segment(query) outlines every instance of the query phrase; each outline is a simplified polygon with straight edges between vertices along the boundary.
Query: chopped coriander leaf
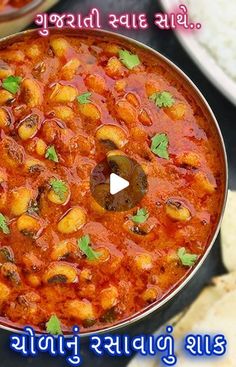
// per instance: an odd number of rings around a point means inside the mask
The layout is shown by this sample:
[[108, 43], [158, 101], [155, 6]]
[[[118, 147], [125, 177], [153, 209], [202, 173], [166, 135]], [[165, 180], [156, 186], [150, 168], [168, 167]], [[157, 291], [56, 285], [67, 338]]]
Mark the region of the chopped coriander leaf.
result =
[[45, 159], [46, 158], [57, 163], [59, 162], [59, 159], [56, 151], [54, 146], [49, 146], [46, 151], [45, 155]]
[[148, 219], [149, 215], [149, 214], [146, 208], [142, 208], [137, 211], [136, 215], [132, 216], [132, 221], [136, 223], [143, 223]]
[[92, 93], [90, 92], [86, 92], [82, 94], [77, 97], [78, 102], [81, 104], [87, 104], [91, 102], [90, 98], [91, 98]]
[[154, 101], [155, 104], [160, 108], [164, 108], [171, 107], [174, 103], [175, 102], [173, 97], [170, 92], [164, 91], [162, 92], [157, 92], [153, 94], [150, 96], [150, 100]]
[[194, 265], [198, 258], [198, 255], [194, 254], [188, 253], [187, 252], [185, 248], [186, 247], [183, 247], [179, 249], [177, 253], [180, 260], [182, 264], [182, 265], [190, 267]]
[[13, 94], [16, 94], [18, 91], [20, 87], [20, 84], [22, 80], [22, 78], [18, 76], [10, 76], [5, 79], [4, 79], [2, 83], [2, 87], [8, 91]]
[[94, 251], [90, 245], [90, 236], [88, 235], [84, 235], [86, 236], [83, 236], [78, 240], [77, 241], [79, 247], [82, 252], [86, 255], [89, 260], [94, 260], [98, 259], [101, 255], [100, 253]]
[[63, 334], [62, 332], [61, 325], [60, 321], [56, 315], [52, 315], [48, 322], [46, 324], [46, 331], [51, 334], [54, 335], [58, 335]]
[[1, 213], [0, 214], [0, 231], [1, 231], [5, 234], [9, 234], [10, 232], [10, 230], [7, 223], [6, 217]]
[[140, 64], [140, 60], [137, 54], [132, 54], [132, 53], [126, 50], [120, 50], [119, 53], [119, 58], [122, 63], [129, 69], [131, 70], [132, 69]]
[[163, 133], [159, 134], [157, 134], [150, 140], [152, 140], [151, 149], [152, 152], [159, 157], [165, 159], [169, 159], [169, 155], [168, 150], [169, 140], [167, 135]]
[[54, 178], [53, 178], [50, 182], [51, 187], [54, 192], [62, 201], [66, 199], [66, 195], [68, 191], [68, 188], [65, 182], [61, 180]]

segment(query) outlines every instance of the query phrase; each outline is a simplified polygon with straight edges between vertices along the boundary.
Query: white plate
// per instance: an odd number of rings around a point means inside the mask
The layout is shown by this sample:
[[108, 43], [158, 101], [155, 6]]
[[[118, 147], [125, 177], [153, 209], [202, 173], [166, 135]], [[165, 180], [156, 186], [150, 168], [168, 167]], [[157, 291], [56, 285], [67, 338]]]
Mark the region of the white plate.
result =
[[[198, 41], [194, 34], [189, 32], [188, 33], [180, 32], [176, 31], [175, 33], [179, 40], [182, 45], [192, 58], [197, 65], [202, 71], [206, 76], [215, 86], [223, 94], [236, 106], [236, 82], [218, 65], [216, 61], [207, 50]], [[184, 2], [179, 2], [179, 0], [159, 0], [164, 10], [168, 13], [172, 11], [175, 7]]]

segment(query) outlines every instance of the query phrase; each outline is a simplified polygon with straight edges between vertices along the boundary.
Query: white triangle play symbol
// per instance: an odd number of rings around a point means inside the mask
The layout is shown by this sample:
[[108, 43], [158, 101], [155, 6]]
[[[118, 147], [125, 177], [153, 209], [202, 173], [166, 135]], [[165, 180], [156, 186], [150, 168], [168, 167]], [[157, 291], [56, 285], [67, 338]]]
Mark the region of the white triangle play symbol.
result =
[[121, 191], [129, 186], [129, 182], [121, 177], [113, 173], [111, 174], [110, 175], [110, 194], [114, 195]]

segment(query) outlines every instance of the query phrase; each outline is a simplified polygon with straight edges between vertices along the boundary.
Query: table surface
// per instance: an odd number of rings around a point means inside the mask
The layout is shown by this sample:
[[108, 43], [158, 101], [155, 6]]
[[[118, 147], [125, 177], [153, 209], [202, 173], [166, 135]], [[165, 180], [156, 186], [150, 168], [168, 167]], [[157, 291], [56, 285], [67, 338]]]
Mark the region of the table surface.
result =
[[[232, 104], [221, 95], [199, 70], [181, 46], [172, 31], [162, 31], [151, 25], [148, 30], [142, 31], [119, 31], [144, 43], [159, 51], [170, 59], [182, 69], [192, 80], [198, 87], [209, 103], [219, 123], [225, 142], [228, 156], [229, 168], [229, 185], [231, 189], [236, 189], [236, 171], [235, 167], [236, 147], [236, 133], [235, 122], [236, 108]], [[129, 329], [129, 334], [148, 333], [154, 332], [157, 328], [171, 317], [193, 301], [196, 296], [213, 275], [224, 273], [224, 268], [222, 264], [218, 237], [214, 247], [206, 261], [189, 285], [182, 291], [171, 305], [163, 311], [152, 315], [151, 320], [147, 319]], [[111, 0], [62, 0], [51, 10], [58, 12], [81, 12], [85, 14], [93, 7], [95, 6], [104, 11], [104, 19], [106, 16], [106, 11], [117, 13], [125, 11], [135, 13], [145, 12], [148, 16], [150, 25], [153, 24], [153, 14], [161, 9], [157, 1], [153, 0], [121, 0], [117, 1]], [[44, 366], [49, 367], [66, 367], [66, 362], [62, 359], [53, 359], [46, 354], [36, 358], [25, 359], [14, 353], [10, 352], [9, 347], [9, 333], [1, 330], [0, 337], [0, 363], [1, 367], [40, 367]], [[129, 358], [112, 358], [107, 357], [99, 358], [88, 352], [88, 346], [84, 343], [81, 347], [84, 367], [106, 367], [110, 366], [125, 367]]]

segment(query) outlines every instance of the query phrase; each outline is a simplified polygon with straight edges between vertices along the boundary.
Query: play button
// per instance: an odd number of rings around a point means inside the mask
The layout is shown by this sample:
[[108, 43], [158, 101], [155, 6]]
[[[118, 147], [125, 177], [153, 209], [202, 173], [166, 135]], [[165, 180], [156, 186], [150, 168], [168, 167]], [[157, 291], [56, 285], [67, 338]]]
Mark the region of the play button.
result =
[[90, 179], [90, 188], [92, 196], [98, 204], [108, 211], [127, 211], [138, 205], [146, 193], [148, 188], [147, 179], [146, 175], [141, 165], [134, 160], [125, 155], [121, 155], [119, 151], [114, 151], [107, 152], [107, 157], [98, 164], [96, 165], [91, 174]]
[[129, 182], [121, 177], [115, 174], [116, 173], [111, 173], [110, 176], [110, 194], [114, 195], [118, 193], [129, 186]]

